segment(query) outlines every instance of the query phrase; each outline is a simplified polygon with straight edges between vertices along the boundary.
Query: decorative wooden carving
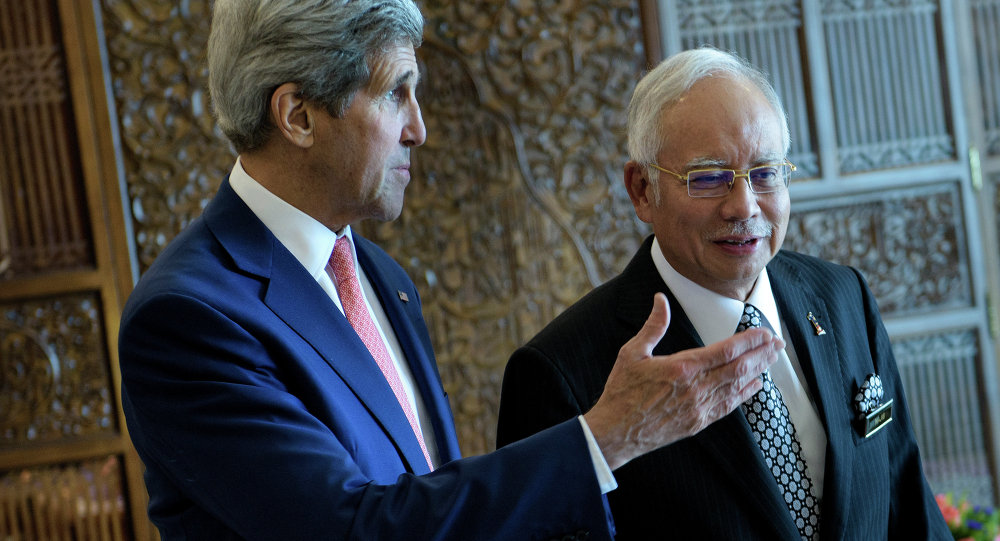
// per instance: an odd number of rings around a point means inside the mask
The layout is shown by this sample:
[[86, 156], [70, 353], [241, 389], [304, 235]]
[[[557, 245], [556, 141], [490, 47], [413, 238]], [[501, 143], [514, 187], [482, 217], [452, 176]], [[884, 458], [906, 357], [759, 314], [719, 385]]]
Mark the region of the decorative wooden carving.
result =
[[0, 305], [0, 446], [76, 438], [93, 434], [114, 432], [116, 428], [113, 393], [111, 387], [99, 300], [95, 294], [74, 294], [55, 298]]
[[0, 279], [26, 276], [59, 270], [92, 266], [94, 262], [75, 132], [65, 127], [75, 125], [68, 93], [64, 54], [54, 0], [34, 0], [25, 2], [0, 2], [0, 150]]
[[985, 141], [985, 153], [995, 156], [1000, 155], [1000, 36], [1000, 0], [970, 0], [971, 16], [974, 29], [976, 55], [980, 86], [980, 93], [982, 101], [982, 118]]
[[145, 270], [173, 237], [200, 213], [234, 163], [235, 155], [212, 119], [207, 89], [207, 68], [205, 52], [210, 22], [210, 1], [164, 2], [153, 0], [102, 0], [115, 102], [119, 117], [129, 199], [134, 222], [136, 247], [141, 271]]
[[124, 541], [132, 538], [126, 517], [121, 465], [117, 457], [112, 457], [59, 467], [43, 467], [11, 472], [0, 477], [0, 531], [9, 539], [60, 541], [88, 540]]
[[975, 330], [957, 330], [943, 333], [897, 339], [893, 346], [905, 387], [915, 433], [920, 444], [923, 466], [929, 482], [936, 492], [953, 492], [966, 495], [979, 505], [994, 505], [993, 483], [989, 465], [989, 451], [982, 431], [986, 402], [980, 369], [980, 346]]
[[958, 184], [953, 182], [924, 187], [879, 193], [868, 197], [832, 198], [792, 204], [792, 214], [784, 247], [839, 263], [856, 267], [863, 272], [878, 301], [883, 316], [899, 316], [923, 313], [944, 308], [972, 306], [970, 271]]

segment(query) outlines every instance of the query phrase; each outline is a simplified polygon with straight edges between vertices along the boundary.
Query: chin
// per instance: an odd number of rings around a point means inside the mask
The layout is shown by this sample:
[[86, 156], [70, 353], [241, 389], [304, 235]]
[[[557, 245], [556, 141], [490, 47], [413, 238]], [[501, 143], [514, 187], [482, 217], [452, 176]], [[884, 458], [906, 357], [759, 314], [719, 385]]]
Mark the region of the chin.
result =
[[385, 206], [380, 209], [381, 211], [377, 217], [377, 219], [383, 222], [389, 222], [398, 219], [401, 214], [403, 206], [402, 203], [402, 199], [400, 199], [399, 203]]

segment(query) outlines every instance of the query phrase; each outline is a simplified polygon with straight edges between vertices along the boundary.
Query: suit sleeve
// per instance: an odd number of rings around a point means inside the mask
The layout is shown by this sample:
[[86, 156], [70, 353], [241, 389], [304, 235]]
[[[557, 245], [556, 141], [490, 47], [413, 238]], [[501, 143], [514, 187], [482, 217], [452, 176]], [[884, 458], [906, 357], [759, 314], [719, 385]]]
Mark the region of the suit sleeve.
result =
[[889, 339], [872, 293], [860, 273], [854, 270], [861, 285], [869, 344], [876, 367], [884, 386], [887, 397], [894, 397], [894, 421], [885, 429], [889, 430], [889, 455], [891, 491], [888, 532], [888, 539], [916, 539], [943, 540], [952, 538], [924, 475], [917, 444], [911, 424], [901, 379]]
[[514, 352], [506, 367], [502, 385], [497, 431], [497, 446], [500, 447], [519, 440], [589, 411], [589, 405], [581, 406], [564, 377], [542, 352], [530, 346], [524, 346]]
[[273, 345], [261, 343], [259, 330], [246, 328], [203, 301], [174, 293], [149, 298], [126, 313], [120, 336], [123, 403], [131, 434], [148, 469], [147, 484], [151, 494], [150, 514], [163, 518], [157, 524], [166, 539], [221, 539], [226, 531], [245, 539], [543, 539], [587, 532], [590, 539], [610, 539], [604, 509], [581, 427], [574, 419], [492, 454], [453, 461], [426, 475], [401, 474], [391, 483], [378, 484], [364, 475], [353, 458], [364, 451], [366, 442], [346, 437], [313, 414], [301, 399], [301, 379], [284, 370], [296, 363], [275, 362]]

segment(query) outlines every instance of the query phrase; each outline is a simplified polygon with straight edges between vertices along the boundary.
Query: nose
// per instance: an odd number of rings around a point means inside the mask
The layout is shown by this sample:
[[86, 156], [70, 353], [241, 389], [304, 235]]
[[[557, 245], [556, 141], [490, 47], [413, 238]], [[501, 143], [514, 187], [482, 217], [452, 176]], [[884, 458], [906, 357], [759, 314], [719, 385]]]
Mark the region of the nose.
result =
[[415, 97], [411, 101], [411, 105], [401, 136], [401, 143], [405, 146], [409, 147], [420, 146], [425, 142], [426, 136], [426, 129], [418, 103]]
[[749, 219], [759, 214], [760, 210], [758, 198], [758, 194], [753, 193], [750, 187], [749, 177], [747, 174], [739, 175], [734, 179], [734, 183], [729, 193], [723, 198], [723, 203], [721, 209], [724, 219], [729, 220], [740, 221]]

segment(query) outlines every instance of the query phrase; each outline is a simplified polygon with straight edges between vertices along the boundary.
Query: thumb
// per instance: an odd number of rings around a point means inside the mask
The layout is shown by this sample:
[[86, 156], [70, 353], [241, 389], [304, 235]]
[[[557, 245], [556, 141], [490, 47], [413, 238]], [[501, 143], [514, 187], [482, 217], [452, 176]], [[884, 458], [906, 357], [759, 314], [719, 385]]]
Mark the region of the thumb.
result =
[[664, 335], [669, 325], [671, 318], [670, 308], [664, 293], [657, 292], [654, 296], [654, 302], [652, 310], [647, 320], [636, 336], [632, 340], [635, 346], [646, 356], [650, 356], [654, 348], [660, 341]]

